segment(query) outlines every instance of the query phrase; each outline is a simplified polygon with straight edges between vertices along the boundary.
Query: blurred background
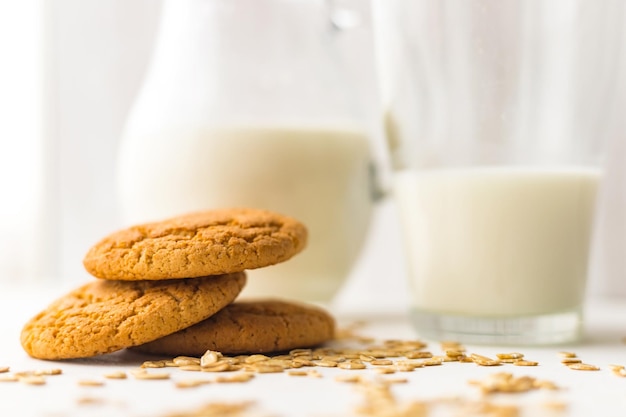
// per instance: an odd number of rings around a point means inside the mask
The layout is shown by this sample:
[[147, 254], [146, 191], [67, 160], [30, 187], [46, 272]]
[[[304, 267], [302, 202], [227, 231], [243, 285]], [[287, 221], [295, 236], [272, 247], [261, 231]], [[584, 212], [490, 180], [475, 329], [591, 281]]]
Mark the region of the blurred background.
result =
[[[126, 225], [121, 217], [116, 186], [116, 166], [121, 136], [129, 110], [141, 86], [150, 58], [155, 39], [162, 2], [157, 0], [97, 0], [85, 2], [79, 0], [19, 1], [0, 0], [0, 170], [0, 187], [3, 197], [0, 207], [0, 287], [13, 284], [32, 283], [72, 286], [89, 278], [82, 265], [82, 259], [88, 248], [105, 235]], [[387, 197], [375, 207], [368, 239], [351, 277], [338, 298], [348, 307], [353, 303], [383, 309], [406, 303], [401, 249], [393, 206]], [[372, 130], [380, 129], [374, 147], [383, 183], [385, 179], [387, 157], [378, 118], [379, 99], [372, 43], [371, 6], [366, 0], [338, 2], [338, 10], [345, 8], [354, 11], [350, 24], [355, 26], [341, 40], [342, 53], [349, 57], [347, 61], [351, 75], [357, 82], [372, 121]], [[385, 286], [379, 285], [384, 276]], [[363, 294], [354, 298], [355, 291]]]
[[[24, 0], [20, 1], [0, 0], [0, 189], [3, 193], [0, 208], [0, 286], [21, 283], [38, 283], [68, 286], [89, 279], [82, 266], [82, 259], [89, 247], [106, 234], [123, 226], [116, 187], [116, 166], [121, 136], [127, 116], [144, 78], [157, 32], [161, 2], [157, 0]], [[338, 299], [348, 308], [357, 304], [375, 310], [396, 308], [407, 303], [402, 251], [394, 205], [387, 196], [376, 205], [365, 247]], [[372, 9], [379, 10], [382, 3], [362, 0], [335, 1], [340, 9], [351, 10], [354, 25], [341, 42], [351, 76], [357, 84], [375, 136], [374, 149], [383, 188], [387, 188], [389, 165], [381, 112], [384, 101], [385, 74], [377, 70], [374, 44], [387, 41], [374, 37]], [[601, 256], [596, 256], [595, 276], [591, 286], [596, 293], [626, 293], [623, 254], [626, 249], [626, 190], [624, 166], [624, 114], [613, 129], [607, 172], [611, 174], [602, 191], [603, 207], [597, 234]], [[622, 50], [617, 71], [624, 72], [624, 54]], [[621, 42], [626, 34], [622, 31], [613, 35]], [[622, 82], [614, 87], [624, 92]], [[623, 109], [623, 99], [616, 108]]]

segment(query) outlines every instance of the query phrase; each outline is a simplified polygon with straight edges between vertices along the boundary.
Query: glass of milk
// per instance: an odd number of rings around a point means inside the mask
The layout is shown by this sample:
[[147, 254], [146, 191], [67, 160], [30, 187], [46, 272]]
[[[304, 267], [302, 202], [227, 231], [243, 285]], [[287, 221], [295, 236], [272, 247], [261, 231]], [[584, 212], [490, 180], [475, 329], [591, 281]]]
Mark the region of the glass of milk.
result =
[[385, 97], [387, 133], [394, 163], [394, 194], [403, 233], [411, 293], [411, 315], [420, 336], [473, 343], [532, 344], [572, 342], [580, 337], [597, 187], [601, 179], [600, 169], [603, 144], [611, 121], [620, 44], [621, 6], [604, 3], [584, 6], [581, 2], [489, 1], [397, 1], [375, 2], [380, 62]]
[[372, 203], [370, 137], [364, 110], [359, 108], [358, 92], [342, 64], [343, 56], [336, 42], [341, 30], [338, 24], [331, 24], [328, 5], [322, 0], [165, 0], [156, 44], [143, 86], [128, 117], [120, 148], [118, 174], [120, 204], [125, 222], [130, 224], [155, 220], [197, 210], [234, 207], [252, 207], [272, 210], [301, 220], [309, 230], [308, 244], [304, 251], [283, 264], [251, 271], [243, 296], [273, 296], [328, 303], [347, 277], [361, 249], [368, 227]]

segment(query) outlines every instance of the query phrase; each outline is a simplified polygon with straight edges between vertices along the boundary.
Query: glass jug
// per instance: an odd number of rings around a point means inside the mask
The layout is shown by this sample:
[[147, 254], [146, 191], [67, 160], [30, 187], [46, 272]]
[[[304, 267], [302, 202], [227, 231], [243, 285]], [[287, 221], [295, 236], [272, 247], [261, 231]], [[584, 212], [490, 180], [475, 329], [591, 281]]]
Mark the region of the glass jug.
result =
[[124, 220], [133, 223], [155, 220], [196, 210], [242, 206], [268, 209], [300, 219], [309, 229], [308, 246], [302, 253], [282, 264], [250, 272], [244, 295], [288, 296], [296, 299], [329, 302], [348, 274], [361, 249], [370, 219], [370, 146], [365, 121], [342, 65], [340, 53], [335, 48], [336, 27], [332, 25], [327, 4], [320, 0], [165, 0], [154, 54], [145, 81], [127, 121], [120, 150], [118, 176], [121, 208]]

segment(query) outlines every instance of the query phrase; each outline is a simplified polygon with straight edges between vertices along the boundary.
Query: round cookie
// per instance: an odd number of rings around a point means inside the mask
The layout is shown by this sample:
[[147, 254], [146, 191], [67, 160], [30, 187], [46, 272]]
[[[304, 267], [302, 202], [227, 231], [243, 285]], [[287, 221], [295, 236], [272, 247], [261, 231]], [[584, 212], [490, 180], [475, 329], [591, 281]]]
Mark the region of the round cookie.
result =
[[233, 274], [180, 280], [127, 282], [121, 281], [95, 281], [85, 285], [56, 300], [46, 309], [30, 320], [24, 327], [21, 334], [21, 343], [26, 352], [32, 357], [51, 360], [90, 357], [145, 343], [183, 329], [203, 320], [215, 313], [234, 300], [245, 284], [245, 272]]
[[163, 221], [130, 227], [107, 236], [89, 250], [83, 262], [88, 272], [99, 278], [118, 280], [154, 280], [197, 277], [235, 272], [268, 266], [287, 260], [302, 250], [306, 244], [307, 234], [306, 227], [294, 219], [264, 210], [250, 209], [224, 209], [193, 213]]
[[293, 349], [310, 347], [326, 342], [334, 337], [335, 321], [327, 312], [317, 307], [275, 300], [265, 300], [261, 301], [238, 301], [229, 305], [211, 317], [191, 327], [146, 344], [133, 348], [133, 350], [149, 353], [176, 356], [180, 355], [201, 356], [208, 350], [212, 350], [230, 354], [279, 352]]

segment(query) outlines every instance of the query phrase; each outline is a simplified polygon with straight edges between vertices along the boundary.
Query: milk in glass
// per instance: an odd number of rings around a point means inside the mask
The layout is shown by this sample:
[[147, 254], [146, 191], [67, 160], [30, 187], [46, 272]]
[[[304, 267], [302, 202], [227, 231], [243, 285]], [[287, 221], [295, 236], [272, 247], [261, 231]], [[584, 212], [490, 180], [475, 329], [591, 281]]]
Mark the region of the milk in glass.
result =
[[472, 317], [517, 317], [575, 310], [581, 305], [585, 285], [595, 197], [600, 174], [596, 169], [580, 168], [547, 169], [520, 167], [498, 168], [449, 169], [399, 172], [395, 175], [395, 194], [403, 227], [412, 293], [413, 308], [417, 311]]

